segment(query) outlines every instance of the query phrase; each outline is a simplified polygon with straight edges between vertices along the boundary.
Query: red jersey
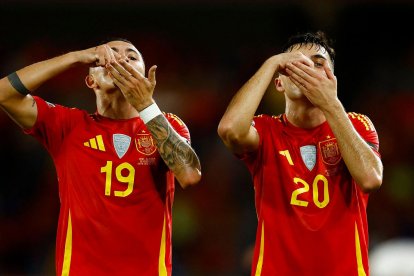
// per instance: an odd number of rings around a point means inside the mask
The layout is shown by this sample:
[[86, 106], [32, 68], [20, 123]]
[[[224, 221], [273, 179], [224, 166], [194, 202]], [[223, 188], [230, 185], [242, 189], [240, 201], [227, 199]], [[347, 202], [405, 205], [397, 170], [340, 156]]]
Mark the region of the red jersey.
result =
[[[258, 219], [258, 224], [252, 270], [252, 275], [258, 276], [293, 275], [342, 276], [369, 275], [368, 258], [368, 229], [366, 211], [368, 194], [363, 193], [357, 184], [352, 178], [343, 161], [335, 137], [327, 122], [312, 129], [303, 129], [295, 127], [287, 121], [285, 115], [273, 116], [260, 115], [254, 118], [254, 123], [260, 137], [259, 148], [255, 153], [242, 157], [253, 177], [255, 193], [255, 203]], [[370, 120], [364, 114], [348, 113], [349, 118], [357, 131], [378, 155], [378, 136]]]
[[[114, 120], [96, 114], [90, 115], [85, 111], [48, 103], [35, 96], [38, 110], [38, 116], [34, 127], [25, 132], [35, 137], [46, 147], [54, 162], [57, 173], [61, 206], [58, 227], [56, 251], [56, 265], [57, 275], [120, 275], [124, 276], [135, 275], [171, 275], [172, 254], [171, 249], [171, 211], [174, 193], [174, 176], [160, 157], [152, 137], [142, 120], [138, 118]], [[189, 141], [190, 137], [188, 130], [184, 123], [173, 114], [165, 114], [166, 118], [177, 132]]]

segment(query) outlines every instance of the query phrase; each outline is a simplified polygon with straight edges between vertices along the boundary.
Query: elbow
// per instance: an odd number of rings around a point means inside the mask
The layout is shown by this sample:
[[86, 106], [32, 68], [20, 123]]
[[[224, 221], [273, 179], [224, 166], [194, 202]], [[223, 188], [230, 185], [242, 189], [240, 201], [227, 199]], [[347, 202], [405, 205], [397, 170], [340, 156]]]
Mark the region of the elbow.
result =
[[189, 188], [187, 187], [193, 186], [199, 183], [201, 179], [201, 171], [198, 169], [194, 169], [190, 172], [188, 172], [184, 175], [179, 178], [177, 178], [179, 182], [181, 187], [184, 189]]
[[238, 143], [236, 142], [240, 140], [240, 135], [238, 134], [234, 131], [234, 127], [231, 124], [227, 123], [220, 122], [220, 123], [217, 130], [219, 137], [227, 144], [233, 144]]
[[380, 174], [373, 176], [368, 180], [360, 183], [363, 183], [360, 185], [361, 189], [364, 193], [369, 193], [373, 192], [377, 190], [381, 187], [382, 183], [382, 175], [378, 175]]
[[219, 136], [222, 140], [226, 140], [225, 139], [228, 135], [231, 130], [231, 128], [230, 126], [226, 124], [221, 121], [218, 126], [217, 131], [217, 132]]
[[383, 180], [383, 166], [379, 158], [378, 159], [377, 157], [378, 163], [370, 165], [370, 169], [360, 171], [360, 173], [364, 172], [365, 173], [359, 175], [359, 176], [354, 178], [355, 180], [359, 185], [361, 189], [364, 193], [369, 193], [374, 192], [380, 188], [382, 184]]

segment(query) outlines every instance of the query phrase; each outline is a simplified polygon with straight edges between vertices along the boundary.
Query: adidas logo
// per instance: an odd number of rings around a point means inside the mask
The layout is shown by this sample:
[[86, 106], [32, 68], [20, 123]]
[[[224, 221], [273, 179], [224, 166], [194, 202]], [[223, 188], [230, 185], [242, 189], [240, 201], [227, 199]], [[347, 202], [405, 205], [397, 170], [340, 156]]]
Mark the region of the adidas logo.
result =
[[89, 139], [89, 141], [84, 142], [84, 146], [89, 147], [93, 149], [97, 149], [101, 151], [105, 151], [105, 147], [103, 142], [102, 135], [98, 135], [94, 138]]

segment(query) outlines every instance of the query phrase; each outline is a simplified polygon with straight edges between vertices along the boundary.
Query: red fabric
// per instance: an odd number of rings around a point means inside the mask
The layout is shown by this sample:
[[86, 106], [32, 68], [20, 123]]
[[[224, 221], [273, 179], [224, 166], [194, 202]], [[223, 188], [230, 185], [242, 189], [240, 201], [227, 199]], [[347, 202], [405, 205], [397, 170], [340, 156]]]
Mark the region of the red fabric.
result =
[[[25, 132], [35, 137], [43, 144], [52, 156], [57, 172], [61, 205], [57, 237], [56, 267], [57, 275], [61, 275], [62, 270], [69, 211], [71, 216], [72, 230], [72, 253], [70, 265], [70, 275], [158, 275], [158, 267], [164, 216], [166, 221], [166, 255], [165, 259], [168, 275], [171, 275], [171, 211], [174, 194], [174, 176], [169, 170], [151, 143], [151, 137], [144, 123], [138, 118], [122, 120], [113, 120], [97, 115], [90, 115], [81, 110], [50, 104], [35, 96], [38, 109], [38, 118], [34, 127]], [[116, 152], [114, 144], [114, 134], [128, 135], [131, 139], [125, 155], [120, 158]], [[188, 129], [174, 114], [165, 115], [177, 132], [188, 140], [190, 139]], [[129, 182], [133, 182], [132, 192], [124, 197], [115, 196], [115, 191], [126, 191]], [[98, 145], [98, 135], [101, 135], [104, 148]], [[97, 145], [93, 148], [94, 140]], [[107, 188], [109, 195], [105, 194]]]
[[[369, 274], [368, 263], [368, 229], [366, 211], [368, 197], [352, 179], [339, 153], [335, 138], [327, 122], [313, 129], [300, 129], [290, 124], [284, 116], [273, 117], [262, 115], [254, 118], [254, 124], [260, 136], [260, 147], [254, 154], [242, 157], [252, 175], [255, 189], [255, 201], [258, 218], [258, 224], [252, 270], [252, 275], [255, 275], [260, 252], [262, 225], [264, 225], [264, 240], [263, 263], [261, 275], [319, 275], [358, 275], [355, 239], [355, 225], [357, 226], [360, 243], [363, 266], [367, 275]], [[355, 128], [366, 141], [378, 148], [378, 138], [374, 128], [365, 116], [352, 113], [348, 115]], [[304, 160], [312, 162], [312, 158], [302, 157], [300, 148], [304, 146], [313, 146], [316, 151], [313, 168], [309, 164], [310, 169], [305, 166]], [[289, 162], [287, 155], [290, 155], [292, 166]]]

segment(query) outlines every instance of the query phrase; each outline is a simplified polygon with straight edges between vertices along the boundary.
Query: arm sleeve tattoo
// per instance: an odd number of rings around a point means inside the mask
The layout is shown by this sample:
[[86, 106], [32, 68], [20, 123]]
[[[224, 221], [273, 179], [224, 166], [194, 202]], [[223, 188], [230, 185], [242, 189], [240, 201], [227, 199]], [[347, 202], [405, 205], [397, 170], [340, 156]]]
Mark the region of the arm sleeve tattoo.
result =
[[189, 167], [200, 170], [200, 163], [196, 154], [188, 142], [175, 131], [163, 115], [159, 115], [146, 124], [153, 137], [158, 148], [159, 153], [169, 168], [175, 173], [180, 173], [184, 169]]

